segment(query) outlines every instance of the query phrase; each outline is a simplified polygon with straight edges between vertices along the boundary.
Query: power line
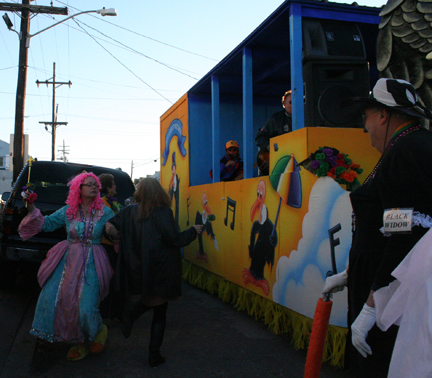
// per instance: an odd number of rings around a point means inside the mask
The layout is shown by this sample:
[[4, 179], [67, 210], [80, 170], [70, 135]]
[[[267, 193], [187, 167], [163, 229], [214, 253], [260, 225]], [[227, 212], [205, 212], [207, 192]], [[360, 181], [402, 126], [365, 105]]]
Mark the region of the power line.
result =
[[91, 35], [77, 23], [75, 19], [71, 19], [74, 20], [77, 24], [77, 25], [83, 29], [89, 37], [90, 37], [101, 47], [119, 63], [131, 73], [138, 79], [163, 98], [171, 104], [173, 104], [173, 102], [171, 101], [142, 79], [124, 64], [108, 50], [102, 45]]
[[[118, 47], [125, 49], [125, 50], [134, 52], [156, 62], [165, 66], [170, 69], [177, 70], [178, 68], [178, 72], [187, 76], [189, 76], [189, 75], [182, 72], [182, 71], [187, 72], [192, 72], [182, 68], [180, 72], [180, 68], [161, 62], [144, 54], [129, 47], [116, 40], [89, 26], [80, 20], [76, 20], [74, 19], [75, 22], [79, 22], [103, 35], [107, 38], [111, 39], [117, 43], [113, 43], [98, 37], [92, 36], [95, 38]], [[90, 35], [89, 33], [74, 27], [68, 24], [62, 24], [62, 26], [75, 30], [81, 33], [89, 34]], [[198, 80], [197, 78], [190, 76], [192, 78], [196, 80]]]
[[[142, 90], [142, 87], [135, 86], [131, 85], [120, 84], [116, 83], [112, 83], [104, 81], [96, 80], [89, 78], [85, 78], [77, 76], [72, 75], [68, 75], [68, 77], [77, 79], [82, 80], [86, 82], [102, 83], [103, 84], [115, 86], [120, 86], [120, 87], [136, 89]], [[35, 67], [29, 66], [29, 68], [33, 68], [35, 71], [39, 71], [45, 73], [50, 73], [46, 70]], [[178, 90], [168, 89], [164, 89], [164, 91], [169, 92], [179, 92]], [[94, 87], [92, 87], [87, 85], [87, 87], [92, 88]], [[119, 93], [117, 92], [112, 92], [117, 94]], [[59, 74], [60, 77], [63, 74]], [[86, 85], [84, 84], [80, 84], [84, 86]], [[82, 32], [81, 29], [80, 32]], [[7, 92], [2, 92], [5, 93]]]
[[[184, 52], [204, 58], [218, 62], [219, 60], [212, 58], [196, 53], [184, 49], [158, 40], [144, 35], [126, 28], [115, 24], [109, 21], [96, 17], [90, 14], [88, 15], [100, 21], [102, 21], [116, 27], [137, 35], [139, 36], [153, 41], [164, 45]], [[61, 1], [57, 1], [61, 4], [66, 5], [70, 8], [72, 8], [78, 11], [83, 11], [79, 9], [71, 6]]]
[[105, 37], [119, 44], [129, 50], [145, 57], [155, 62], [175, 71], [179, 73], [189, 77], [195, 80], [198, 80], [198, 78], [194, 77], [179, 70], [169, 65], [148, 56], [130, 47], [115, 39], [110, 37], [94, 28], [90, 26], [79, 20], [75, 21], [78, 22], [95, 31], [101, 34]]

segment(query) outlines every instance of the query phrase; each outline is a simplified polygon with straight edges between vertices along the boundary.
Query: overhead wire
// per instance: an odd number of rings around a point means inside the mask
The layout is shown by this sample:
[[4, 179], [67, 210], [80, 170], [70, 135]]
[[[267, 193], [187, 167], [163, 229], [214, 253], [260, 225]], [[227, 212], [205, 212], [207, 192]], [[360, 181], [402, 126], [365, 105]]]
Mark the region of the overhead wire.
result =
[[[172, 102], [164, 96], [156, 89], [152, 87], [146, 82], [139, 77], [131, 70], [127, 67], [106, 48], [100, 43], [95, 39], [98, 37], [92, 35], [86, 30], [75, 20], [74, 20], [78, 27], [91, 38], [109, 54], [119, 63], [129, 71], [154, 92], [165, 100], [172, 104]], [[173, 70], [182, 74], [190, 77], [196, 80], [198, 80], [194, 77], [186, 74], [164, 63], [143, 54], [138, 51], [133, 49], [122, 43], [98, 31], [101, 34], [106, 38], [110, 39], [120, 46], [131, 51], [141, 55], [162, 65]], [[179, 48], [146, 36], [116, 25], [112, 23], [108, 22], [108, 24], [115, 26], [137, 35], [178, 50], [198, 56], [216, 61], [217, 60]], [[137, 166], [150, 163], [154, 161], [154, 159], [150, 159], [148, 162], [140, 163], [139, 162]], [[78, 21], [88, 28], [93, 30], [97, 30], [87, 25], [81, 21]], [[99, 40], [109, 43], [110, 42], [103, 39]], [[49, 72], [48, 71], [45, 67], [45, 72]], [[67, 26], [72, 28], [76, 29], [69, 25]], [[91, 81], [98, 82], [95, 80], [89, 80]], [[39, 69], [34, 68], [35, 71]], [[95, 17], [95, 18], [100, 20], [99, 18]], [[57, 52], [57, 58], [58, 56], [58, 50]], [[43, 52], [41, 56], [44, 56]], [[39, 46], [42, 48], [42, 45]]]
[[[188, 50], [172, 45], [158, 40], [139, 33], [113, 23], [104, 19], [102, 19], [93, 15], [89, 16], [93, 17], [98, 20], [109, 24], [118, 28], [137, 35], [144, 38], [151, 40], [155, 42], [178, 50], [184, 52], [204, 58], [218, 62], [218, 60], [213, 58], [208, 57], [204, 55], [192, 52]], [[81, 12], [82, 10], [79, 9], [61, 1], [57, 0], [58, 3], [62, 4]]]
[[[190, 77], [194, 79], [194, 80], [198, 80], [198, 79], [185, 73], [186, 72], [191, 72], [186, 69], [182, 68], [180, 72], [180, 68], [174, 66], [169, 64], [164, 63], [148, 56], [116, 40], [89, 26], [80, 20], [76, 20], [74, 19], [75, 22], [78, 22], [100, 33], [106, 37], [113, 40], [116, 43], [112, 43], [101, 38], [93, 36], [95, 38], [101, 40], [105, 42], [124, 49], [128, 51], [131, 51], [147, 58], [176, 71], [182, 74]], [[85, 32], [81, 29], [81, 30], [74, 27], [68, 24], [62, 24], [62, 25], [72, 29], [75, 30], [79, 31], [81, 33], [90, 34]]]
[[167, 101], [171, 104], [173, 104], [174, 103], [167, 98], [163, 95], [163, 94], [159, 92], [149, 84], [142, 79], [116, 57], [108, 50], [101, 44], [91, 35], [74, 19], [73, 19], [79, 27], [83, 29], [88, 36], [90, 37], [102, 48], [127, 70], [131, 73], [139, 80], [146, 85], [156, 93]]
[[172, 66], [166, 64], [156, 59], [152, 58], [147, 55], [136, 50], [111, 37], [110, 37], [98, 30], [86, 24], [80, 20], [75, 20], [78, 22], [95, 31], [101, 34], [105, 37], [113, 41], [114, 41], [127, 49], [145, 57], [148, 59], [155, 61], [155, 62], [175, 71], [181, 74], [189, 77], [195, 80], [198, 80], [198, 78], [192, 76], [172, 67]]

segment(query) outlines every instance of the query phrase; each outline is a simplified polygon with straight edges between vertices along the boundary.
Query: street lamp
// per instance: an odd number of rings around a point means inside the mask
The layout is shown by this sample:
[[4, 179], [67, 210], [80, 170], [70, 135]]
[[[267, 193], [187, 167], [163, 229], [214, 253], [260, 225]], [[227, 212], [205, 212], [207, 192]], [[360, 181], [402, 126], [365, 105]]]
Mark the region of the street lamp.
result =
[[[16, 100], [15, 123], [13, 154], [13, 180], [15, 182], [24, 165], [23, 158], [23, 141], [24, 119], [24, 113], [26, 88], [28, 57], [28, 50], [30, 42], [30, 38], [35, 36], [69, 19], [85, 13], [96, 13], [105, 16], [116, 16], [117, 12], [114, 8], [86, 11], [75, 14], [55, 24], [32, 35], [28, 34], [30, 22], [29, 12], [42, 13], [42, 11], [32, 10], [30, 5], [30, 0], [23, 0], [21, 12], [21, 32], [19, 33], [11, 28], [14, 26], [6, 14], [3, 18], [9, 30], [15, 31], [19, 35], [20, 41], [19, 66]], [[61, 12], [65, 10], [67, 15], [67, 8], [63, 9], [56, 9], [55, 14], [65, 14]], [[46, 7], [38, 7], [42, 9]]]
[[26, 48], [29, 48], [30, 44], [30, 38], [31, 38], [39, 34], [60, 24], [70, 19], [82, 14], [91, 13], [95, 13], [99, 14], [103, 16], [117, 16], [117, 12], [115, 8], [103, 8], [99, 10], [92, 10], [80, 12], [66, 18], [61, 21], [54, 24], [34, 34], [28, 34], [26, 40]]

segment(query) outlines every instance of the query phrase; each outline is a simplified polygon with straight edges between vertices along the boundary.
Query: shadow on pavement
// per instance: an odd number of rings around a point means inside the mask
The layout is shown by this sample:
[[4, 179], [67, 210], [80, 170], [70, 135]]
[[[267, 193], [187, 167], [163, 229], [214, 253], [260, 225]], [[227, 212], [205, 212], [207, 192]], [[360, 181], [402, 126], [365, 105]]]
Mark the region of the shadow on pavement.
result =
[[[75, 377], [118, 377], [199, 378], [225, 377], [230, 378], [249, 377], [303, 377], [306, 351], [295, 351], [287, 337], [273, 334], [265, 325], [242, 312], [238, 312], [232, 305], [224, 303], [217, 297], [183, 282], [183, 296], [179, 301], [171, 302], [168, 308], [168, 322], [163, 346], [161, 352], [166, 358], [166, 363], [156, 368], [149, 368], [148, 363], [148, 346], [151, 317], [149, 312], [135, 322], [132, 334], [128, 339], [123, 338], [118, 321], [107, 321], [109, 332], [105, 349], [98, 355], [91, 355], [80, 361], [70, 362], [65, 358], [70, 345], [38, 342], [34, 356], [29, 377], [54, 377], [58, 378]], [[320, 377], [345, 378], [351, 377], [347, 372], [323, 364]]]

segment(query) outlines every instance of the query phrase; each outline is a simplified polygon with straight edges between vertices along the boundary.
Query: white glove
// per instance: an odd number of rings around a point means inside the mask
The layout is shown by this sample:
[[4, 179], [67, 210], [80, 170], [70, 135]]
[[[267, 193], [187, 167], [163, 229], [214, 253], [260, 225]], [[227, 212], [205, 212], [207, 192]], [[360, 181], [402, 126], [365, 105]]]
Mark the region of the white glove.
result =
[[352, 344], [359, 352], [366, 359], [367, 354], [371, 355], [372, 351], [370, 347], [366, 342], [366, 338], [369, 332], [375, 324], [376, 320], [376, 309], [369, 306], [365, 303], [362, 310], [354, 322], [351, 326], [352, 336]]
[[331, 298], [331, 294], [341, 291], [343, 291], [348, 282], [348, 274], [345, 269], [343, 272], [327, 277], [325, 284], [322, 291], [322, 296], [324, 300], [326, 296], [326, 294], [330, 296]]

